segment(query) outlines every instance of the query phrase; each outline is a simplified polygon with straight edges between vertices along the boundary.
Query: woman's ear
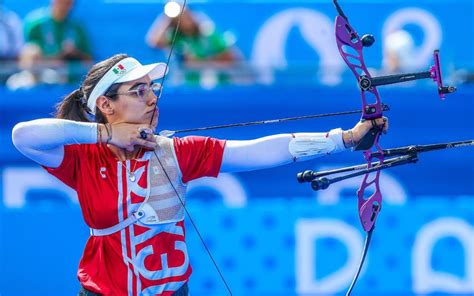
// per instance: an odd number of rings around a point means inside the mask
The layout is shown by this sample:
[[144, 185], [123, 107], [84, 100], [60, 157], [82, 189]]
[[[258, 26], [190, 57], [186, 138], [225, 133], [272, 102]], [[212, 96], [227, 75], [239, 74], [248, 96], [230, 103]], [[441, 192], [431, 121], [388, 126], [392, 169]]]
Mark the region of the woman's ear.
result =
[[112, 104], [110, 99], [105, 96], [100, 96], [97, 100], [97, 108], [105, 115], [113, 115], [114, 113], [114, 109], [113, 104]]

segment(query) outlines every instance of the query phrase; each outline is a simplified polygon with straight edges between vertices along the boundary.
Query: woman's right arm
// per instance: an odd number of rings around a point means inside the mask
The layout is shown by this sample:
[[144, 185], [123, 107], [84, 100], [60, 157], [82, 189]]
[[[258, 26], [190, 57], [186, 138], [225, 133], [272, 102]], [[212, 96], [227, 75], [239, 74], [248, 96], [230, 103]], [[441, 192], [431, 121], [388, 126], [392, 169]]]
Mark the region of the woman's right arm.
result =
[[[104, 124], [100, 124], [89, 122], [80, 122], [62, 119], [40, 119], [31, 121], [18, 123], [14, 128], [12, 134], [13, 145], [23, 154], [34, 161], [46, 167], [57, 168], [62, 163], [64, 156], [64, 145], [81, 144], [108, 143], [132, 152], [135, 146], [141, 146], [152, 149], [156, 148], [157, 144], [147, 124], [116, 123], [108, 126], [108, 129]], [[150, 137], [145, 140], [140, 137], [140, 130], [145, 130]], [[101, 138], [97, 139], [100, 134]]]
[[[55, 168], [59, 167], [64, 157], [64, 145], [77, 144], [88, 144], [97, 143], [98, 139], [97, 123], [78, 122], [69, 120], [59, 119], [40, 119], [31, 121], [18, 123], [13, 129], [12, 134], [13, 143], [18, 150], [27, 157], [43, 166]], [[108, 138], [105, 129], [101, 136]]]

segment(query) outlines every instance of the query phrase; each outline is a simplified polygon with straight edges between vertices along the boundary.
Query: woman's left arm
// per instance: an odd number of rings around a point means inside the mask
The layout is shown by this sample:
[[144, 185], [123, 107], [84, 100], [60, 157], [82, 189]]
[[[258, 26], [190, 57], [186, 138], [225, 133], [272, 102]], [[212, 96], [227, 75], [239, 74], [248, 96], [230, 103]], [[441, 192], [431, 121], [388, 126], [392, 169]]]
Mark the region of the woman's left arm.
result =
[[284, 134], [274, 135], [252, 140], [236, 141], [228, 140], [225, 146], [221, 168], [220, 172], [231, 172], [248, 171], [273, 167], [299, 161], [303, 161], [343, 151], [353, 147], [368, 133], [374, 124], [380, 127], [383, 132], [386, 132], [388, 128], [388, 120], [385, 118], [378, 118], [373, 123], [370, 121], [360, 121], [350, 130], [344, 131], [340, 129], [334, 129], [326, 133], [304, 133]]
[[225, 147], [221, 169], [221, 172], [231, 172], [248, 171], [273, 167], [286, 164], [293, 162], [312, 159], [321, 156], [346, 150], [343, 138], [343, 131], [340, 129], [334, 129], [327, 133], [305, 133], [281, 134], [250, 140], [236, 141], [228, 140]]

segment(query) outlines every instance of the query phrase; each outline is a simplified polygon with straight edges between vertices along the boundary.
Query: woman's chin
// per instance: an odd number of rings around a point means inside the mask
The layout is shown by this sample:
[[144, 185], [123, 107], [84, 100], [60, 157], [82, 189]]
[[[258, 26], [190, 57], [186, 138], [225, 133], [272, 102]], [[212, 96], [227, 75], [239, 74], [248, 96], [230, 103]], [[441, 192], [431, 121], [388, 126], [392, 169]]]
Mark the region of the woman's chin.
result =
[[154, 117], [152, 122], [151, 124], [151, 128], [154, 130], [156, 130], [156, 128], [158, 124], [159, 114], [157, 113], [155, 117]]

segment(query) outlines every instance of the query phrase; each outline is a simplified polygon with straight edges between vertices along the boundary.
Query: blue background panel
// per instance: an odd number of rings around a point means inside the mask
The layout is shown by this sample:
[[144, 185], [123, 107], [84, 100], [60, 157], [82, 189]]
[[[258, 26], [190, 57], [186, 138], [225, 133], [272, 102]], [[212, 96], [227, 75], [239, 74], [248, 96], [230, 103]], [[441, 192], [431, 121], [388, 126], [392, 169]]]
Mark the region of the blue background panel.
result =
[[[228, 208], [219, 201], [189, 200], [188, 209], [235, 295], [298, 295], [298, 292], [314, 295], [342, 295], [348, 286], [357, 265], [349, 265], [350, 277], [339, 275], [335, 280], [338, 284], [337, 288], [328, 288], [327, 278], [343, 269], [350, 260], [351, 250], [361, 250], [364, 237], [358, 220], [355, 199], [330, 206], [319, 205], [313, 199], [297, 197], [290, 199], [275, 196], [271, 199], [250, 201], [244, 208]], [[410, 295], [429, 291], [429, 286], [437, 286], [430, 278], [438, 277], [447, 284], [456, 281], [469, 283], [469, 274], [473, 269], [474, 220], [473, 195], [454, 199], [441, 196], [432, 196], [410, 201], [403, 205], [393, 206], [385, 205], [379, 217], [366, 264], [355, 292], [362, 295]], [[75, 276], [77, 264], [89, 232], [82, 222], [79, 208], [74, 204], [53, 205], [45, 203], [17, 210], [1, 208], [2, 226], [2, 243], [0, 256], [2, 280], [0, 284], [0, 290], [4, 296], [23, 295], [72, 295], [79, 289]], [[226, 295], [225, 288], [191, 225], [187, 225], [187, 237], [193, 271], [190, 283], [193, 295]], [[308, 280], [300, 271], [312, 271], [314, 277]], [[319, 284], [319, 289], [329, 289], [325, 293], [309, 288], [314, 284]], [[356, 264], [359, 258], [357, 253], [351, 262]], [[445, 292], [435, 295], [457, 295]], [[340, 235], [351, 238], [345, 242]]]

